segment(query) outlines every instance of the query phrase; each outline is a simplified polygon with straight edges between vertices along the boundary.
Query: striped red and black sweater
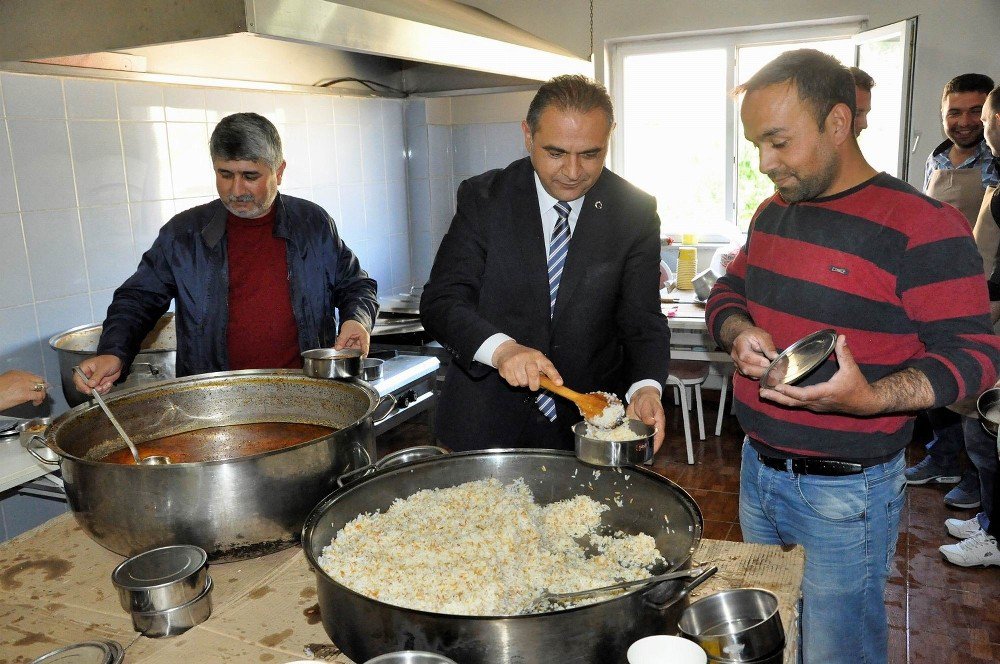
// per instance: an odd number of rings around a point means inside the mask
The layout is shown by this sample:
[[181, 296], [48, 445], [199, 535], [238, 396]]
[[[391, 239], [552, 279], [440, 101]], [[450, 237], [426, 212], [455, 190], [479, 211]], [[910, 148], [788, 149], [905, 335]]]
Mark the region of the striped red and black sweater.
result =
[[[845, 337], [859, 367], [870, 382], [910, 366], [925, 374], [935, 390], [935, 406], [945, 406], [993, 386], [1000, 361], [1000, 339], [992, 334], [986, 281], [968, 222], [958, 210], [923, 195], [899, 179], [884, 173], [837, 195], [789, 205], [777, 193], [757, 208], [746, 244], [717, 283], [705, 309], [709, 329], [716, 340], [727, 317], [741, 313], [770, 334], [779, 350], [817, 329], [832, 328]], [[739, 375], [734, 378], [737, 416], [747, 435], [784, 454], [860, 460], [886, 457], [904, 448], [912, 437], [913, 413], [862, 417], [789, 408], [759, 398], [758, 382]], [[825, 382], [838, 368], [833, 357], [799, 385]]]

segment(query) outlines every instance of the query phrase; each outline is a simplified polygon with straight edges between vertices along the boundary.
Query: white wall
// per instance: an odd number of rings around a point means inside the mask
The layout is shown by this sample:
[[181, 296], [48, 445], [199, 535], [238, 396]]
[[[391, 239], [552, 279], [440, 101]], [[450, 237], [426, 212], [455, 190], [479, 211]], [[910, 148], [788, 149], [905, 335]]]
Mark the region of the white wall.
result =
[[18, 368], [42, 374], [52, 385], [52, 403], [42, 406], [42, 412], [64, 410], [56, 356], [46, 343], [50, 336], [78, 325], [102, 321], [114, 289], [132, 272], [161, 227], [174, 213], [217, 197], [206, 143], [218, 119], [232, 112], [255, 110], [275, 122], [282, 137], [287, 165], [281, 191], [320, 203], [337, 220], [340, 231], [384, 293], [405, 291], [411, 286], [402, 101], [314, 94], [281, 93], [5, 73], [0, 74], [0, 337], [0, 372]]
[[501, 168], [526, 155], [520, 123], [525, 114], [534, 92], [519, 92], [407, 100], [406, 105], [406, 126], [409, 155], [408, 170], [411, 234], [411, 253], [413, 281], [420, 285], [426, 282], [436, 251], [454, 216], [457, 188], [463, 180], [491, 169]]
[[[916, 186], [922, 186], [922, 165], [930, 151], [943, 137], [940, 127], [940, 95], [943, 85], [955, 75], [967, 72], [985, 73], [1000, 81], [1000, 49], [995, 47], [1000, 28], [1000, 0], [841, 0], [833, 2], [827, 0], [704, 0], [595, 0], [594, 19], [595, 71], [604, 80], [605, 65], [603, 49], [606, 40], [727, 28], [734, 29], [801, 21], [812, 21], [848, 16], [867, 16], [871, 28], [915, 16], [919, 18], [914, 92], [913, 125], [923, 135], [911, 159], [909, 181]], [[463, 0], [464, 4], [478, 7], [585, 57], [589, 52], [589, 4], [580, 0], [552, 0], [542, 3], [531, 0]]]

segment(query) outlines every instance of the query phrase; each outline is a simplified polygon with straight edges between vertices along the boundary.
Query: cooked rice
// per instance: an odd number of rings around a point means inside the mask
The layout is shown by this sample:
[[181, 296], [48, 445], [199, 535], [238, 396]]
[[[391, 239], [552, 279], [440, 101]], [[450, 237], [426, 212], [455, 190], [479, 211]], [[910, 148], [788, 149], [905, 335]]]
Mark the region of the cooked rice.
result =
[[625, 409], [620, 399], [616, 395], [605, 392], [596, 392], [607, 398], [608, 404], [600, 414], [587, 419], [588, 425], [602, 429], [611, 429], [625, 417]]
[[646, 437], [644, 435], [635, 433], [630, 427], [628, 419], [619, 426], [609, 429], [596, 427], [588, 423], [586, 435], [590, 438], [607, 441], [624, 441], [635, 440]]
[[[617, 532], [612, 536], [597, 535], [602, 513], [611, 508], [583, 495], [544, 506], [537, 505], [530, 490], [521, 478], [505, 485], [493, 477], [449, 488], [422, 490], [405, 499], [398, 499], [384, 512], [360, 514], [335, 535], [320, 557], [321, 568], [338, 582], [362, 594], [390, 604], [415, 609], [459, 615], [515, 615], [557, 609], [535, 603], [545, 590], [554, 593], [572, 592], [650, 576], [648, 567], [663, 560], [651, 535]], [[588, 557], [576, 540], [587, 535], [597, 552]], [[580, 600], [575, 606], [609, 598], [609, 594]]]

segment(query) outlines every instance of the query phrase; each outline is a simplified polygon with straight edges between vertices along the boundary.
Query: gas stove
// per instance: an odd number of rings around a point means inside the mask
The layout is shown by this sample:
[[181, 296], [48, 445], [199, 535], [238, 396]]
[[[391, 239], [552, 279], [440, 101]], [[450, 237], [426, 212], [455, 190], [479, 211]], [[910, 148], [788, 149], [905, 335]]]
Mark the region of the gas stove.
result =
[[[394, 350], [373, 350], [368, 356], [384, 359], [382, 377], [369, 383], [378, 393], [381, 398], [390, 395], [396, 400], [390, 415], [375, 426], [375, 435], [379, 435], [427, 410], [436, 403], [437, 395], [434, 389], [440, 363], [438, 359], [432, 356]], [[375, 415], [378, 416], [385, 412], [383, 408], [377, 408]]]

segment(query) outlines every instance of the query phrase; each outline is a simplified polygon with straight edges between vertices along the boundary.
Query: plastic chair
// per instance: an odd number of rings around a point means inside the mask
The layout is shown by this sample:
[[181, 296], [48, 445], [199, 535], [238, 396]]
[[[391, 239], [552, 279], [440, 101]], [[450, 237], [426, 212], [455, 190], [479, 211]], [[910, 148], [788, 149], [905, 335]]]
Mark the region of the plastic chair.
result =
[[705, 431], [701, 387], [708, 377], [710, 364], [706, 362], [685, 360], [673, 360], [670, 365], [670, 373], [665, 384], [675, 387], [679, 397], [684, 429], [688, 464], [695, 464], [689, 412], [690, 404], [688, 390], [693, 389], [697, 410], [700, 440], [705, 440]]
[[[733, 368], [732, 364], [724, 365], [720, 365], [721, 383], [721, 387], [716, 425], [715, 430], [715, 436], [721, 436], [722, 423], [725, 412], [727, 393], [732, 381], [733, 372]], [[730, 414], [735, 413], [735, 395], [731, 397]]]

